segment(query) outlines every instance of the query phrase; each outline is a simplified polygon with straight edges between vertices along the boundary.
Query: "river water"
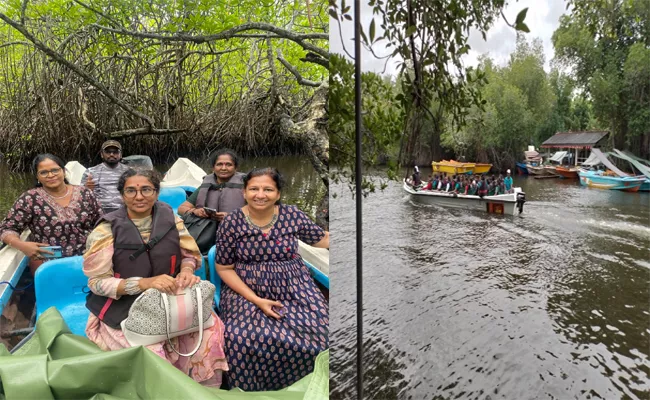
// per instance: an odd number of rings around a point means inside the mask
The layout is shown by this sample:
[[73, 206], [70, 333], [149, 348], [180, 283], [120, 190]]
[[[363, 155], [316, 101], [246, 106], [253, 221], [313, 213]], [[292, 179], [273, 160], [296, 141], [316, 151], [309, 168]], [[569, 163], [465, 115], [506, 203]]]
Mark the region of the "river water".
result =
[[[365, 399], [650, 399], [650, 193], [629, 193], [584, 188], [576, 181], [535, 179], [515, 177], [515, 185], [523, 187], [528, 199], [521, 217], [503, 216], [423, 205], [412, 202], [395, 181], [383, 192], [364, 199], [363, 211], [364, 269], [364, 337]], [[346, 186], [332, 186], [330, 225], [335, 236], [332, 248], [331, 278], [334, 288], [331, 300], [330, 340], [332, 344], [331, 399], [350, 399], [356, 396], [355, 204]]]
[[[286, 184], [282, 194], [284, 203], [295, 204], [314, 219], [319, 202], [325, 191], [325, 187], [313, 168], [310, 162], [306, 157], [288, 156], [280, 156], [278, 157], [260, 157], [252, 159], [244, 159], [237, 170], [245, 172], [254, 167], [263, 167], [270, 166], [278, 168], [285, 178]], [[35, 182], [34, 175], [27, 173], [10, 173], [4, 165], [0, 163], [0, 216], [4, 217], [7, 211], [22, 192], [32, 187]], [[195, 162], [207, 172], [211, 171], [210, 160], [204, 159]], [[163, 174], [172, 165], [160, 165], [155, 168]]]

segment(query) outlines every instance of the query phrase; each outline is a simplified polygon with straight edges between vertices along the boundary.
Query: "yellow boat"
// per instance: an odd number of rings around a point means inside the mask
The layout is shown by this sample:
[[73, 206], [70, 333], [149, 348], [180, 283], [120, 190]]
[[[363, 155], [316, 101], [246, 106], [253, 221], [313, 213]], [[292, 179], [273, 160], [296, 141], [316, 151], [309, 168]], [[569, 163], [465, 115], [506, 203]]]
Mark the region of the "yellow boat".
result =
[[449, 174], [483, 174], [489, 172], [493, 164], [475, 163], [466, 163], [460, 162], [453, 160], [448, 161], [443, 159], [441, 162], [432, 162], [433, 173], [437, 172]]
[[476, 163], [473, 172], [473, 174], [484, 174], [489, 172], [493, 164]]
[[448, 161], [444, 160], [440, 162], [432, 162], [432, 168], [434, 173], [457, 174], [465, 174], [472, 173], [475, 165], [474, 163], [461, 163], [453, 161]]

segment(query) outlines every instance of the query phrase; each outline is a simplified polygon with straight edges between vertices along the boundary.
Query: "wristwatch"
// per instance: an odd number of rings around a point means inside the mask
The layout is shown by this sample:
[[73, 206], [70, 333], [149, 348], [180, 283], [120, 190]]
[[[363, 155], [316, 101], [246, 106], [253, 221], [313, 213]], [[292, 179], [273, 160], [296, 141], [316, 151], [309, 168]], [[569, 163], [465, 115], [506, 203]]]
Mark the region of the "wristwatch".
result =
[[139, 280], [143, 278], [140, 277], [132, 277], [126, 279], [125, 287], [124, 288], [125, 292], [129, 295], [135, 295], [139, 294], [143, 291], [142, 290], [139, 286]]

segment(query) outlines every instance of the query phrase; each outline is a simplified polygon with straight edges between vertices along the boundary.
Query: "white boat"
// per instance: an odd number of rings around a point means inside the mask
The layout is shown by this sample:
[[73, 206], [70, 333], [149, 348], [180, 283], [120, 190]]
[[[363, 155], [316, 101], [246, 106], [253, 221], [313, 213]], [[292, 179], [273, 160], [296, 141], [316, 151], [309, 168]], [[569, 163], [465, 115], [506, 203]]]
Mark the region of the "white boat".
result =
[[513, 215], [523, 212], [523, 206], [525, 202], [525, 193], [518, 187], [513, 188], [513, 193], [491, 196], [480, 197], [475, 195], [467, 195], [425, 190], [413, 190], [415, 189], [404, 181], [403, 186], [404, 191], [410, 194], [413, 200], [424, 204], [435, 205], [440, 205], [446, 207], [480, 211], [491, 213]]
[[206, 174], [204, 170], [190, 160], [182, 157], [178, 159], [166, 173], [161, 183], [161, 187], [170, 187], [175, 186], [187, 188], [196, 188], [200, 186]]
[[[13, 290], [11, 285], [15, 288], [28, 263], [28, 258], [20, 251], [9, 246], [5, 246], [0, 252], [0, 281], [11, 283], [9, 284], [0, 284], [0, 314], [1, 316], [5, 306], [9, 303]], [[30, 233], [28, 230], [21, 235], [21, 239], [26, 240]]]

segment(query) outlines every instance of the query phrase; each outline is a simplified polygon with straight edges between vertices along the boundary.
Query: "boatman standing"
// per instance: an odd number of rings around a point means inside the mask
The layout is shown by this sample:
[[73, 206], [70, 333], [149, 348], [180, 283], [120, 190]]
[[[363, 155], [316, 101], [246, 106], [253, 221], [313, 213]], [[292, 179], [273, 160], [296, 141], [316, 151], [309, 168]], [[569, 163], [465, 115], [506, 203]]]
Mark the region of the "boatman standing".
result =
[[509, 193], [513, 185], [513, 179], [511, 176], [511, 171], [509, 168], [507, 171], [507, 175], [504, 179], [503, 181], [504, 183], [506, 192]]
[[100, 203], [104, 214], [114, 211], [120, 208], [123, 203], [122, 198], [117, 188], [119, 178], [129, 167], [121, 162], [122, 156], [122, 148], [119, 142], [115, 140], [108, 140], [102, 144], [100, 154], [103, 161], [102, 163], [86, 170], [81, 178], [81, 182], [88, 188], [94, 191], [95, 196]]

